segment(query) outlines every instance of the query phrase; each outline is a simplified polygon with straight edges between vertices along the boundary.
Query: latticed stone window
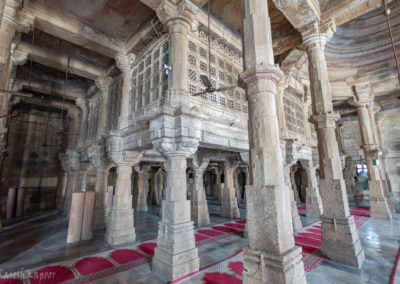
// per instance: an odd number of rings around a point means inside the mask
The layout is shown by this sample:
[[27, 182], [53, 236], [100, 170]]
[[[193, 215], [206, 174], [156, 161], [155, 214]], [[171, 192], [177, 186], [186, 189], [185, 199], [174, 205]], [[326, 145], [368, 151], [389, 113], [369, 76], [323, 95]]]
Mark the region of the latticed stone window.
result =
[[225, 98], [223, 97], [219, 97], [219, 102], [220, 104], [225, 106]]
[[197, 47], [195, 43], [191, 41], [189, 41], [188, 44], [189, 50], [193, 52], [196, 52], [197, 51]]
[[189, 55], [188, 58], [189, 64], [193, 66], [196, 66], [196, 59], [193, 55]]
[[227, 80], [229, 84], [233, 84], [233, 81], [232, 76], [227, 76]]
[[216, 96], [216, 94], [215, 93], [211, 93], [210, 98], [210, 99], [212, 102], [216, 102], [217, 101]]
[[190, 84], [189, 85], [189, 90], [190, 94], [195, 94], [197, 89], [196, 85]]
[[221, 59], [219, 59], [218, 62], [219, 67], [221, 68], [225, 68], [225, 64], [223, 60]]
[[235, 95], [236, 99], [240, 100], [240, 99], [241, 95], [240, 97], [240, 92], [236, 90], [235, 91]]
[[240, 103], [235, 102], [237, 103], [235, 103], [235, 108], [237, 111], [241, 111], [241, 107]]
[[232, 109], [233, 109], [233, 100], [228, 100], [228, 107]]
[[[204, 94], [203, 94], [200, 96], [204, 99], [205, 99], [209, 98], [206, 96], [209, 94], [206, 93]], [[202, 91], [204, 91], [203, 89]]]
[[138, 67], [140, 73], [141, 72], [142, 72], [144, 68], [144, 62], [142, 61], [139, 65], [139, 69]]
[[230, 72], [232, 72], [232, 65], [228, 63], [226, 65], [226, 69]]
[[195, 70], [191, 69], [189, 69], [189, 78], [194, 81], [198, 80], [197, 79], [197, 72]]
[[200, 56], [204, 58], [207, 58], [207, 53], [208, 53], [206, 49], [201, 47], [200, 48]]
[[155, 50], [157, 51], [154, 52], [154, 60], [157, 60], [159, 58], [160, 54], [160, 49], [159, 48]]
[[145, 73], [145, 80], [148, 80], [150, 76], [151, 72], [151, 70], [152, 69], [148, 68]]
[[248, 107], [244, 105], [243, 106], [243, 112], [248, 113]]
[[212, 76], [216, 76], [216, 69], [213, 67], [211, 67], [210, 70], [210, 72]]
[[210, 57], [210, 61], [211, 63], [215, 63], [216, 59], [215, 55], [213, 54], [211, 54]]
[[211, 84], [213, 88], [216, 88], [216, 81], [212, 79], [211, 80]]
[[155, 61], [153, 65], [154, 70], [158, 70], [160, 68], [159, 61]]
[[200, 68], [201, 70], [206, 72], [207, 70], [207, 65], [204, 61], [200, 61]]
[[151, 62], [151, 56], [147, 56], [146, 61], [146, 66], [150, 66]]
[[225, 80], [225, 76], [224, 72], [220, 71], [219, 72], [219, 78], [222, 82], [223, 81]]

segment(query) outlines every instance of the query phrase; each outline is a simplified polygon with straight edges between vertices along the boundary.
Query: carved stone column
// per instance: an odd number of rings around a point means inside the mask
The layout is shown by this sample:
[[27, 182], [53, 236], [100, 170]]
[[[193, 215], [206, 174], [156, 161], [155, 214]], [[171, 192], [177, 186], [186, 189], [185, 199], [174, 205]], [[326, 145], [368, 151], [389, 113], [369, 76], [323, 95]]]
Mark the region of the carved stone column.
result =
[[87, 100], [82, 98], [77, 98], [76, 101], [76, 105], [80, 108], [81, 114], [80, 121], [79, 134], [77, 143], [78, 147], [81, 147], [85, 145], [87, 136], [88, 116], [88, 107]]
[[[387, 181], [386, 174], [384, 166], [384, 162], [382, 158], [383, 152], [380, 150], [377, 151], [378, 157], [378, 167], [380, 172], [380, 176], [381, 182], [386, 200], [389, 208], [392, 214], [396, 213], [394, 203], [394, 198], [390, 191], [390, 189]], [[367, 106], [370, 117], [371, 124], [375, 143], [380, 149], [382, 144], [379, 136], [376, 118], [375, 114], [380, 111], [380, 107], [376, 105], [372, 105], [374, 106]]]
[[[281, 144], [281, 148], [284, 159], [284, 175], [285, 185], [289, 193], [291, 213], [292, 219], [293, 230], [297, 230], [303, 227], [302, 226], [301, 220], [298, 212], [297, 203], [295, 192], [295, 190], [297, 194], [297, 190], [293, 188], [292, 177], [291, 172], [291, 168], [296, 162], [293, 157], [293, 152], [297, 150], [292, 146], [294, 141], [291, 139], [280, 139]], [[298, 199], [298, 194], [297, 197]]]
[[112, 82], [112, 78], [110, 77], [100, 77], [95, 80], [95, 83], [101, 94], [101, 108], [98, 132], [100, 136], [104, 136], [106, 134], [107, 128], [107, 119], [108, 115], [107, 112], [108, 110], [107, 103], [110, 90], [110, 86]]
[[121, 71], [123, 75], [123, 86], [121, 99], [120, 106], [120, 111], [118, 123], [118, 129], [120, 130], [125, 128], [128, 126], [129, 106], [129, 98], [131, 89], [132, 81], [132, 70], [133, 72], [132, 66], [136, 58], [135, 54], [130, 54], [126, 55], [118, 54], [115, 59], [117, 66]]
[[[139, 163], [144, 153], [142, 153], [131, 151], [112, 151], [108, 153], [108, 157], [117, 167], [115, 192], [113, 199], [113, 206], [109, 214], [106, 230], [105, 240], [108, 245], [113, 246], [135, 241], [136, 237], [134, 225], [134, 211], [132, 207], [132, 190], [131, 183], [132, 167], [138, 163]], [[114, 143], [118, 143], [118, 137]]]
[[90, 164], [88, 163], [80, 163], [79, 170], [77, 171], [76, 190], [77, 191], [85, 191], [87, 190], [86, 185], [87, 187], [87, 173], [90, 166]]
[[352, 157], [346, 157], [345, 160], [345, 166], [343, 170], [343, 173], [346, 185], [347, 192], [349, 204], [350, 207], [355, 206], [354, 195], [355, 184], [354, 183], [354, 175], [356, 167], [356, 164]]
[[323, 204], [324, 213], [320, 218], [322, 222], [322, 245], [321, 249], [322, 253], [326, 258], [352, 266], [361, 267], [365, 257], [354, 221], [354, 217], [350, 215], [346, 189], [342, 171], [338, 145], [335, 130], [335, 122], [339, 119], [339, 115], [333, 112], [332, 98], [327, 68], [324, 53], [325, 44], [328, 39], [334, 30], [333, 26], [328, 24], [323, 26], [323, 30], [320, 30], [320, 25], [316, 22], [302, 30], [303, 41], [307, 52], [309, 63], [309, 69], [310, 83], [313, 111], [313, 119], [316, 124], [321, 179], [320, 186], [320, 192]]
[[77, 144], [79, 136], [79, 109], [77, 108], [72, 109], [72, 108], [68, 110], [67, 116], [71, 119], [69, 129], [68, 139], [67, 146], [68, 144], [67, 149], [75, 149], [77, 146]]
[[286, 122], [284, 107], [284, 92], [286, 88], [287, 88], [289, 84], [289, 79], [286, 75], [282, 77], [282, 79], [278, 82], [277, 87], [277, 92], [275, 97], [277, 110], [280, 137], [287, 137], [287, 133]]
[[71, 169], [68, 156], [66, 154], [60, 153], [58, 157], [61, 163], [62, 171], [59, 176], [57, 187], [57, 191], [56, 208], [59, 209], [63, 209], [63, 206], [66, 201], [65, 201], [67, 193], [67, 188], [68, 178], [70, 174]]
[[208, 206], [206, 198], [203, 177], [204, 173], [206, 170], [209, 163], [209, 159], [203, 159], [193, 158], [192, 162], [194, 173], [194, 183], [191, 198], [191, 218], [195, 225], [200, 227], [206, 225], [210, 223], [209, 215]]
[[[178, 1], [166, 0], [161, 2], [156, 11], [160, 20], [169, 30], [169, 64], [172, 69], [168, 76], [167, 104], [163, 107], [160, 115], [150, 122], [151, 137], [154, 148], [164, 155], [166, 159], [167, 181], [165, 198], [162, 202], [162, 219], [159, 226], [157, 245], [153, 259], [153, 269], [156, 274], [165, 281], [172, 281], [199, 269], [198, 251], [195, 245], [195, 240], [193, 226], [191, 219], [190, 201], [186, 198], [186, 181], [187, 157], [196, 152], [201, 135], [202, 124], [201, 115], [188, 109], [185, 103], [189, 96], [187, 89], [187, 36], [198, 9], [191, 1]], [[171, 133], [170, 129], [175, 129]]]
[[246, 84], [249, 109], [249, 131], [251, 178], [252, 185], [247, 187], [247, 217], [248, 245], [245, 249], [243, 263], [244, 267], [243, 278], [243, 283], [293, 283], [294, 276], [296, 283], [306, 283], [304, 268], [301, 258], [301, 249], [294, 244], [292, 224], [290, 213], [289, 192], [285, 185], [278, 120], [275, 100], [276, 90], [276, 85], [283, 76], [282, 72], [275, 66], [272, 46], [271, 27], [268, 9], [268, 1], [244, 0], [242, 4], [242, 11], [244, 35], [243, 39], [245, 70], [240, 79]]
[[[69, 169], [67, 177], [67, 181], [65, 194], [63, 208], [63, 213], [69, 215], [71, 207], [72, 195], [72, 193], [77, 191], [76, 187], [77, 183], [78, 172], [80, 169], [79, 158], [79, 154], [74, 151], [70, 150], [66, 152], [69, 160], [64, 163], [65, 166], [69, 166], [65, 169]], [[68, 165], [65, 164], [68, 163]]]
[[316, 172], [317, 166], [311, 161], [302, 161], [302, 166], [305, 168], [307, 176], [306, 199], [306, 216], [309, 217], [319, 218], [321, 214], [323, 214], [322, 202], [317, 182], [316, 176]]
[[368, 112], [367, 105], [369, 102], [373, 102], [373, 94], [369, 85], [355, 86], [356, 94], [349, 103], [356, 107], [358, 116], [362, 141], [362, 147], [364, 151], [364, 156], [368, 169], [368, 183], [370, 195], [370, 216], [373, 217], [391, 219], [392, 215], [386, 200], [379, 167], [377, 145], [374, 136], [369, 113]]
[[213, 195], [214, 199], [215, 199], [220, 201], [221, 197], [220, 189], [221, 185], [221, 177], [223, 173], [223, 170], [219, 168], [215, 168], [214, 171], [214, 173], [216, 177], [214, 188], [214, 193]]
[[221, 216], [227, 218], [233, 219], [234, 218], [239, 218], [240, 216], [237, 199], [236, 196], [236, 192], [234, 180], [234, 174], [236, 169], [238, 165], [238, 162], [230, 161], [226, 161], [224, 164], [224, 187], [222, 188], [221, 201]]
[[135, 170], [138, 174], [138, 179], [137, 183], [138, 193], [136, 208], [136, 211], [143, 211], [147, 212], [148, 211], [147, 200], [149, 185], [148, 181], [150, 176], [149, 171], [151, 167], [149, 166], [141, 166], [141, 167], [138, 165], [134, 167]]
[[112, 164], [108, 161], [106, 157], [102, 157], [100, 153], [100, 149], [91, 149], [90, 154], [90, 160], [91, 164], [95, 167], [96, 171], [95, 196], [94, 221], [94, 230], [104, 230], [106, 227], [107, 213], [107, 199], [108, 181], [108, 177], [109, 171], [112, 166]]

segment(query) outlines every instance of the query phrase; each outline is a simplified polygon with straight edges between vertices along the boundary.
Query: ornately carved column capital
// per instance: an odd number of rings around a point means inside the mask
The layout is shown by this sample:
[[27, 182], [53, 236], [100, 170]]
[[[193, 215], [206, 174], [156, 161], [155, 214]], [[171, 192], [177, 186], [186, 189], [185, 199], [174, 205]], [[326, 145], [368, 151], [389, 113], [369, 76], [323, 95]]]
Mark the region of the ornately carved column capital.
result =
[[121, 167], [126, 166], [132, 167], [140, 162], [143, 156], [143, 152], [131, 151], [122, 151], [118, 152], [111, 152], [107, 153], [109, 158], [117, 167]]
[[366, 107], [369, 103], [374, 101], [374, 94], [372, 89], [370, 85], [358, 85], [354, 86], [354, 96], [348, 100], [348, 103], [353, 106], [358, 108], [359, 107]]
[[161, 23], [162, 23], [169, 27], [175, 28], [174, 26], [178, 27], [182, 26], [188, 30], [192, 27], [197, 25], [193, 25], [199, 8], [193, 3], [189, 0], [163, 0], [157, 8], [156, 11], [158, 17]]
[[272, 82], [277, 85], [284, 75], [282, 71], [280, 70], [278, 66], [274, 65], [263, 65], [258, 67], [254, 70], [247, 70], [240, 74], [239, 78], [241, 82], [239, 83], [242, 85], [247, 85], [248, 95], [252, 95], [254, 93], [266, 92], [270, 92], [272, 90], [269, 82], [273, 81]]
[[136, 59], [136, 55], [130, 53], [127, 55], [121, 54], [117, 54], [115, 57], [116, 64], [118, 68], [119, 69], [124, 73], [126, 73], [130, 71], [132, 67], [132, 66]]
[[111, 77], [99, 77], [95, 79], [95, 83], [96, 87], [100, 90], [102, 94], [104, 94], [108, 93], [109, 88], [112, 82], [113, 81]]
[[332, 112], [330, 113], [324, 113], [312, 116], [312, 120], [317, 123], [317, 127], [320, 128], [336, 128], [336, 121], [340, 119], [340, 115], [337, 113]]
[[330, 40], [336, 30], [336, 26], [334, 22], [330, 19], [331, 20], [320, 23], [318, 22], [314, 22], [299, 29], [302, 35], [304, 47], [308, 50], [317, 47], [325, 48], [325, 44]]
[[289, 84], [289, 77], [287, 75], [283, 75], [281, 79], [277, 84], [277, 87], [279, 94], [283, 95], [284, 90], [287, 88], [288, 88]]

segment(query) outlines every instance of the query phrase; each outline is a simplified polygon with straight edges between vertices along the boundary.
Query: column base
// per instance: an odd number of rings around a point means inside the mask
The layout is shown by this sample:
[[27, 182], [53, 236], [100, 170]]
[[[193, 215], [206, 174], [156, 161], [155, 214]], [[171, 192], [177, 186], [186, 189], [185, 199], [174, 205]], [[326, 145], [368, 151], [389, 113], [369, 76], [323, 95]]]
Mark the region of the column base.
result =
[[138, 196], [136, 211], [140, 211], [147, 212], [148, 210], [147, 201], [146, 199], [142, 199], [139, 197]]
[[392, 214], [384, 197], [370, 197], [370, 216], [375, 218], [392, 219]]
[[227, 218], [231, 219], [235, 218], [239, 218], [240, 216], [238, 205], [236, 197], [227, 197], [229, 198], [222, 197], [221, 202], [221, 216]]
[[356, 227], [353, 216], [343, 217], [330, 217], [325, 215], [321, 215], [320, 218], [322, 222], [322, 244], [321, 251], [323, 256], [331, 260], [355, 267], [361, 268], [364, 261], [365, 257]]
[[297, 204], [297, 202], [295, 201], [291, 201], [291, 206], [292, 218], [292, 222], [294, 231], [295, 231], [302, 228], [302, 225], [300, 217], [298, 213]]
[[308, 217], [319, 218], [322, 213], [322, 207], [321, 202], [318, 197], [314, 197], [306, 197], [306, 216]]
[[134, 225], [134, 209], [120, 209], [118, 210], [112, 209], [109, 216], [108, 221], [105, 237], [106, 243], [111, 246], [114, 246], [135, 241], [136, 237]]
[[159, 224], [158, 238], [152, 263], [152, 269], [157, 276], [164, 281], [173, 281], [193, 272], [199, 270], [199, 264], [198, 251], [195, 245], [195, 240], [193, 226], [193, 222], [188, 222], [176, 225], [165, 223], [162, 220]]
[[210, 221], [208, 208], [207, 201], [191, 201], [191, 218], [195, 225], [199, 227], [210, 224]]
[[243, 264], [244, 268], [243, 275], [243, 283], [259, 284], [272, 283], [270, 284], [281, 283], [294, 283], [301, 284], [306, 282], [304, 267], [301, 257], [301, 249], [298, 247], [294, 247], [288, 251], [280, 255], [271, 252], [255, 250], [248, 247], [246, 247], [243, 257]]

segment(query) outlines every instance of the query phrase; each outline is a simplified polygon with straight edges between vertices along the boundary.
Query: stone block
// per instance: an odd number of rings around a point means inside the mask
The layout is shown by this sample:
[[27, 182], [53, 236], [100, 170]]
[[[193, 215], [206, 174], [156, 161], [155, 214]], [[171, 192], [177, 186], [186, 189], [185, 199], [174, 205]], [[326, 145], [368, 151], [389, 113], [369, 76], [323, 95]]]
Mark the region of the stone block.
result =
[[7, 218], [11, 218], [14, 216], [16, 207], [17, 191], [17, 189], [15, 188], [9, 188], [8, 191], [6, 209], [6, 216]]
[[82, 228], [81, 240], [89, 240], [93, 238], [93, 232], [94, 224], [93, 226], [94, 216], [95, 196], [95, 192], [93, 191], [89, 191], [85, 192], [85, 197]]
[[68, 230], [67, 237], [67, 243], [73, 243], [78, 242], [82, 239], [81, 238], [83, 219], [85, 199], [85, 192], [74, 192], [72, 195], [71, 207], [70, 214]]
[[18, 188], [17, 198], [16, 213], [16, 217], [20, 217], [23, 216], [24, 210], [25, 191], [24, 188]]

